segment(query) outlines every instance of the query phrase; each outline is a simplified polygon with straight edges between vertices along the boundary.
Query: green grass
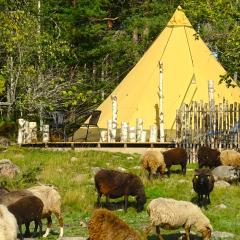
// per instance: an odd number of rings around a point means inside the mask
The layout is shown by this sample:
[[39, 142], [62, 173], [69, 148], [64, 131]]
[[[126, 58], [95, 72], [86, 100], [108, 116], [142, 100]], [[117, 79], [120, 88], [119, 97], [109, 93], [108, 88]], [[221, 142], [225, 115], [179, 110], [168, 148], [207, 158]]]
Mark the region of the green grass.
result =
[[[80, 152], [72, 151], [53, 151], [30, 149], [11, 147], [5, 152], [0, 153], [0, 159], [7, 158], [20, 167], [21, 173], [15, 179], [8, 179], [0, 178], [7, 181], [7, 186], [11, 189], [25, 188], [34, 185], [38, 182], [57, 186], [62, 198], [65, 227], [65, 236], [88, 236], [87, 229], [80, 226], [80, 221], [87, 222], [91, 216], [97, 196], [94, 185], [92, 167], [98, 167], [114, 169], [122, 167], [133, 173], [140, 175], [144, 183], [147, 197], [147, 203], [151, 200], [158, 197], [169, 197], [181, 200], [194, 201], [197, 195], [192, 190], [192, 182], [191, 182], [196, 165], [192, 164], [188, 165], [187, 175], [184, 178], [181, 174], [172, 173], [171, 178], [165, 177], [159, 180], [148, 181], [144, 173], [134, 167], [139, 166], [139, 155], [135, 154], [131, 155], [127, 154], [103, 152], [91, 151], [84, 151]], [[211, 200], [212, 204], [206, 209], [202, 210], [211, 221], [215, 231], [224, 231], [233, 233], [237, 235], [234, 240], [240, 239], [240, 220], [240, 185], [233, 185], [228, 188], [215, 188], [211, 194]], [[149, 224], [149, 219], [146, 211], [137, 214], [135, 208], [129, 207], [127, 214], [120, 210], [114, 212], [131, 226], [141, 231]], [[57, 239], [58, 226], [54, 217], [54, 223], [53, 234], [50, 235], [49, 239]], [[163, 231], [166, 239], [177, 239], [172, 235], [174, 231]], [[227, 209], [219, 209], [218, 207], [221, 203], [226, 205]], [[149, 239], [154, 240], [155, 236], [153, 231]], [[177, 166], [172, 170], [179, 170]], [[134, 197], [129, 199], [134, 202]], [[201, 239], [196, 236], [195, 239]], [[179, 228], [175, 233], [180, 231]]]

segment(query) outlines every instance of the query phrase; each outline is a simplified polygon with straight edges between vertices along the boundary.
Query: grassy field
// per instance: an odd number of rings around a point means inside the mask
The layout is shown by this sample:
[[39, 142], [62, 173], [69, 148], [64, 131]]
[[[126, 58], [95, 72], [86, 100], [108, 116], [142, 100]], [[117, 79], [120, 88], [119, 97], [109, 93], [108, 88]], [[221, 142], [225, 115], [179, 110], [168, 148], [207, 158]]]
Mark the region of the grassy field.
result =
[[[139, 155], [135, 154], [131, 155], [127, 154], [103, 152], [91, 151], [76, 152], [72, 151], [55, 151], [24, 149], [15, 147], [11, 147], [5, 152], [0, 153], [0, 159], [7, 158], [19, 166], [21, 170], [21, 174], [15, 178], [10, 180], [1, 178], [0, 180], [7, 180], [7, 186], [12, 189], [24, 188], [35, 185], [37, 182], [56, 185], [62, 197], [65, 228], [65, 236], [88, 236], [86, 227], [79, 226], [81, 221], [86, 223], [89, 219], [94, 208], [97, 196], [94, 185], [93, 176], [94, 178], [94, 167], [114, 169], [121, 167], [127, 169], [127, 171], [140, 175], [144, 183], [147, 197], [147, 202], [154, 198], [160, 197], [169, 197], [181, 200], [196, 201], [196, 194], [192, 190], [192, 182], [191, 182], [196, 165], [192, 164], [188, 165], [187, 175], [184, 177], [178, 173], [173, 173], [170, 178], [165, 177], [160, 180], [156, 180], [149, 182], [146, 177], [137, 166], [139, 166]], [[233, 233], [237, 236], [231, 239], [240, 240], [240, 185], [233, 185], [228, 188], [215, 188], [211, 195], [212, 204], [206, 209], [202, 210], [210, 219], [215, 231], [221, 231]], [[127, 214], [120, 210], [114, 212], [131, 226], [141, 231], [149, 224], [148, 216], [145, 210], [138, 214], [133, 207], [129, 207]], [[164, 231], [165, 240], [177, 239], [173, 231]], [[53, 231], [48, 239], [56, 239], [59, 230], [55, 220]], [[154, 230], [148, 238], [152, 240], [156, 239]], [[226, 205], [225, 209], [218, 208], [220, 204]], [[197, 236], [192, 239], [202, 239]], [[172, 169], [177, 170], [181, 168], [176, 167]], [[131, 197], [129, 201], [135, 201]]]

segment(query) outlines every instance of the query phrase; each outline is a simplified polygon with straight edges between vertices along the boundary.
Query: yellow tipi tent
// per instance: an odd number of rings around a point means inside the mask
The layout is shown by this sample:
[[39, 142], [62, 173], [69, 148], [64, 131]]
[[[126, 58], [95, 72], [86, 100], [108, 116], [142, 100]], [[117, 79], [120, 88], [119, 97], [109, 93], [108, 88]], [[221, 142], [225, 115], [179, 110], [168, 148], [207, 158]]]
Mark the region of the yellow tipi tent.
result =
[[[119, 129], [122, 121], [130, 123], [128, 125], [136, 126], [136, 118], [142, 118], [144, 123], [144, 129], [149, 129], [149, 126], [158, 122], [159, 114], [159, 77], [160, 73], [159, 66], [159, 62], [163, 62], [163, 91], [164, 129], [170, 129], [174, 128], [176, 114], [176, 110], [179, 109], [182, 103], [191, 103], [191, 101], [201, 101], [208, 102], [208, 80], [214, 80], [214, 99], [216, 104], [223, 101], [223, 97], [231, 103], [235, 101], [240, 102], [240, 90], [238, 87], [232, 88], [228, 88], [223, 84], [219, 85], [220, 75], [224, 75], [226, 71], [216, 59], [206, 45], [193, 28], [191, 24], [180, 6], [179, 6], [165, 28], [138, 62], [112, 93], [112, 96], [117, 96], [118, 108], [117, 124]], [[102, 111], [98, 125], [101, 128], [107, 128], [107, 120], [112, 119], [112, 106], [111, 95], [97, 108]]]

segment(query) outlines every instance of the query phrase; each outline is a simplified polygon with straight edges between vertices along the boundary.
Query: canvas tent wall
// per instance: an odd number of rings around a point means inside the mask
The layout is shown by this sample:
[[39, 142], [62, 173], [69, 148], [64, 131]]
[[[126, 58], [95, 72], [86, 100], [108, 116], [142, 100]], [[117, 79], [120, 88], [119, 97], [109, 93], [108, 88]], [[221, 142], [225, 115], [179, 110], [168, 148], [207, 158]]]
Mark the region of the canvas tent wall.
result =
[[[175, 125], [176, 110], [180, 108], [183, 102], [189, 104], [193, 101], [201, 101], [208, 102], [208, 80], [214, 80], [214, 86], [215, 90], [214, 95], [216, 105], [222, 101], [224, 96], [229, 102], [240, 101], [240, 90], [238, 87], [234, 88], [228, 88], [223, 84], [219, 85], [220, 75], [227, 73], [201, 38], [193, 28], [180, 6], [179, 6], [165, 28], [138, 62], [112, 93], [112, 96], [117, 96], [118, 102], [118, 113], [117, 124], [119, 129], [122, 121], [127, 122], [131, 125], [136, 125], [136, 118], [142, 118], [144, 123], [144, 129], [149, 129], [149, 125], [158, 124], [159, 118], [159, 62], [163, 62], [163, 77], [164, 75], [163, 85], [164, 125], [165, 129], [174, 129]], [[102, 113], [98, 124], [100, 128], [106, 128], [108, 120], [112, 118], [112, 108], [111, 95], [97, 108], [102, 111]]]

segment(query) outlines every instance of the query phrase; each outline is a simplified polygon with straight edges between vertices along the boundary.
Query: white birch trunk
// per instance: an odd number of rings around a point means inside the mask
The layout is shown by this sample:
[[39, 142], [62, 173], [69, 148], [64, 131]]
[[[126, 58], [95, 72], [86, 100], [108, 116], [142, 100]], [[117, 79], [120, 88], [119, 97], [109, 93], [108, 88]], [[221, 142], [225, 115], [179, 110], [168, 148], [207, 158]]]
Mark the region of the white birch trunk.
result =
[[112, 120], [108, 120], [107, 123], [107, 142], [112, 142]]
[[100, 139], [101, 142], [107, 142], [107, 136], [108, 136], [107, 132], [108, 134], [107, 130], [101, 130], [100, 135], [101, 136]]
[[159, 63], [160, 71], [159, 88], [159, 115], [160, 113], [159, 118], [159, 130], [160, 142], [164, 142], [165, 137], [164, 128], [164, 120], [163, 103], [163, 63], [161, 62]]
[[210, 118], [210, 129], [211, 137], [210, 135], [211, 141], [210, 139], [211, 144], [211, 148], [214, 148], [214, 126], [213, 128], [214, 122], [214, 112], [215, 108], [214, 95], [214, 81], [212, 80], [208, 80], [208, 92], [209, 102]]
[[139, 118], [137, 118], [136, 121], [136, 140], [137, 142], [141, 142], [141, 138], [143, 129], [143, 119]]
[[146, 136], [147, 132], [146, 131], [142, 131], [141, 133], [141, 137], [140, 142], [146, 142]]
[[29, 128], [30, 142], [33, 143], [35, 142], [36, 144], [37, 140], [37, 123], [35, 122], [29, 122]]
[[45, 143], [49, 142], [49, 125], [43, 125], [43, 133], [42, 138], [43, 136], [43, 142]]
[[128, 123], [126, 122], [122, 122], [121, 124], [121, 128], [120, 141], [123, 142], [127, 142], [128, 140]]
[[25, 120], [21, 118], [19, 119], [18, 120], [18, 134], [17, 143], [20, 144], [24, 143], [24, 133], [25, 129], [24, 131]]
[[129, 126], [128, 131], [128, 141], [131, 142], [136, 142], [136, 130], [135, 126]]
[[150, 134], [149, 141], [152, 142], [157, 142], [157, 127], [154, 123], [154, 125], [151, 125], [150, 128]]
[[117, 104], [117, 97], [115, 96], [111, 96], [112, 102], [112, 137], [111, 142], [115, 142], [116, 140], [117, 124], [117, 115], [118, 111]]
[[31, 135], [29, 127], [29, 121], [27, 121], [25, 122], [24, 133], [25, 133], [24, 136], [25, 143], [31, 143]]

